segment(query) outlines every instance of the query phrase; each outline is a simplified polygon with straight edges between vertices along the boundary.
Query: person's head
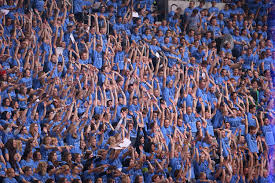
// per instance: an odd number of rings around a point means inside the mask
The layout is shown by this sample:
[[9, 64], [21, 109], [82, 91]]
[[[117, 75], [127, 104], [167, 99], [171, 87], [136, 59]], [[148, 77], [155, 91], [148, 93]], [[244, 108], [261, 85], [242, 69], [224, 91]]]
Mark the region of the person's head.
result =
[[271, 49], [266, 49], [266, 53], [267, 57], [272, 56], [272, 54]]
[[59, 179], [57, 183], [70, 183], [70, 181], [68, 181], [68, 179], [64, 177], [63, 177]]
[[179, 127], [182, 127], [183, 123], [183, 120], [179, 118], [178, 117], [177, 124]]
[[30, 148], [26, 149], [25, 149], [23, 156], [23, 159], [28, 160], [33, 158], [33, 156], [32, 149]]
[[69, 165], [63, 165], [62, 168], [64, 174], [67, 175], [65, 174], [70, 174], [70, 169]]
[[191, 57], [190, 59], [190, 63], [195, 64], [196, 60], [195, 57]]
[[[33, 136], [38, 133], [39, 128], [37, 123], [32, 123], [30, 126], [30, 127], [29, 131], [32, 136]], [[35, 119], [39, 120], [37, 118], [37, 115], [39, 119], [39, 114], [37, 114], [39, 113], [35, 114]]]
[[72, 168], [72, 173], [75, 174], [79, 174], [81, 169], [80, 168], [78, 165], [73, 165]]
[[217, 25], [217, 19], [215, 17], [211, 19], [211, 24], [213, 25]]
[[218, 20], [223, 20], [224, 18], [224, 14], [223, 13], [219, 13], [218, 18], [220, 19]]
[[249, 126], [249, 133], [253, 135], [257, 134], [256, 133], [256, 127], [252, 126]]
[[264, 125], [269, 125], [270, 123], [270, 121], [267, 117], [265, 118], [264, 118], [263, 122], [264, 120]]
[[122, 22], [123, 18], [120, 16], [117, 17], [117, 22], [120, 23]]
[[167, 129], [168, 128], [170, 124], [170, 121], [167, 117], [164, 121], [164, 125]]
[[207, 179], [206, 174], [207, 173], [201, 172], [200, 173], [199, 177], [202, 181], [203, 180]]
[[199, 86], [202, 90], [203, 89], [206, 87], [206, 81], [203, 79], [199, 81]]
[[101, 44], [97, 44], [96, 46], [96, 50], [97, 52], [101, 52], [102, 50], [102, 45]]
[[206, 160], [206, 156], [204, 152], [202, 152], [199, 159], [200, 159], [200, 162], [204, 162]]
[[27, 176], [31, 176], [33, 173], [32, 168], [30, 166], [26, 166], [22, 169], [24, 170], [24, 174]]
[[137, 27], [133, 27], [135, 28], [133, 29], [135, 34], [138, 34], [139, 32], [139, 27], [135, 26]]
[[142, 24], [142, 22], [141, 18], [137, 18], [136, 21], [136, 23], [138, 26]]
[[23, 126], [20, 131], [21, 134], [28, 134], [28, 131], [26, 126]]
[[195, 5], [195, 2], [194, 1], [190, 1], [189, 6], [189, 8], [193, 9]]
[[152, 178], [152, 182], [155, 183], [159, 183], [160, 182], [160, 178], [159, 175], [153, 175]]
[[11, 178], [15, 177], [15, 172], [13, 168], [8, 168], [6, 172], [7, 176], [7, 177]]
[[235, 35], [238, 36], [239, 36], [240, 31], [237, 29], [235, 29], [234, 32]]
[[212, 7], [215, 7], [216, 5], [216, 1], [214, 0], [211, 1]]
[[193, 37], [195, 33], [196, 32], [192, 29], [190, 30], [188, 35], [191, 37]]
[[138, 97], [134, 96], [133, 99], [133, 103], [134, 105], [138, 105]]
[[57, 156], [56, 151], [51, 151], [48, 156], [48, 161], [54, 162], [57, 161]]
[[227, 122], [225, 124], [225, 129], [230, 129], [230, 124], [231, 123]]
[[134, 183], [143, 183], [143, 176], [141, 175], [136, 175]]
[[128, 176], [130, 175], [124, 174], [123, 173], [121, 180], [122, 183], [130, 183], [131, 181], [130, 177]]
[[192, 107], [191, 106], [187, 106], [187, 107], [186, 111], [189, 116], [192, 112]]
[[250, 106], [249, 104], [249, 109], [250, 113], [255, 114], [256, 112], [256, 106], [252, 104]]
[[3, 101], [2, 105], [6, 107], [9, 107], [11, 102], [9, 98], [5, 98]]
[[266, 169], [263, 170], [263, 175], [265, 178], [269, 176], [269, 171]]
[[134, 126], [133, 122], [131, 121], [133, 120], [127, 120], [128, 126], [128, 128], [130, 131], [133, 130]]
[[192, 12], [192, 15], [190, 16], [196, 16], [198, 14], [198, 10], [196, 9], [195, 8]]
[[4, 111], [3, 113], [2, 111], [1, 118], [4, 120], [8, 120], [12, 117], [11, 116], [10, 112], [6, 111]]
[[70, 162], [72, 161], [72, 154], [68, 152], [64, 152], [63, 154], [62, 152], [62, 157], [63, 161]]
[[42, 159], [42, 157], [40, 151], [36, 151], [33, 153], [33, 157], [34, 161], [38, 161]]
[[46, 145], [52, 144], [51, 143], [52, 140], [50, 136], [46, 136], [45, 138], [44, 136], [43, 143]]
[[150, 152], [154, 152], [155, 150], [155, 144], [153, 143], [151, 143], [149, 144]]

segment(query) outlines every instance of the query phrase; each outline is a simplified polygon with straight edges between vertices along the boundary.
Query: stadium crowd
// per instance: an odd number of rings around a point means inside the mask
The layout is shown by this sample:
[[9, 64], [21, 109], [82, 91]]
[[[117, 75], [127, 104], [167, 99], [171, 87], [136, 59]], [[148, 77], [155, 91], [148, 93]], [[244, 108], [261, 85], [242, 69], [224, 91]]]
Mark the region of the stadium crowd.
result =
[[178, 8], [164, 16], [154, 6], [154, 0], [97, 0], [93, 2], [81, 0], [0, 0], [0, 89], [1, 93], [0, 122], [0, 182], [9, 183], [121, 183], [179, 183], [183, 182], [260, 183], [270, 183], [275, 181], [275, 169], [274, 140], [275, 136], [273, 86], [274, 62], [272, 56], [274, 50], [269, 15], [273, 6], [271, 0], [231, 0], [222, 9], [216, 8], [216, 1], [211, 1], [212, 7], [205, 9], [205, 2], [201, 1], [197, 7], [193, 1], [189, 1], [189, 7], [185, 9]]

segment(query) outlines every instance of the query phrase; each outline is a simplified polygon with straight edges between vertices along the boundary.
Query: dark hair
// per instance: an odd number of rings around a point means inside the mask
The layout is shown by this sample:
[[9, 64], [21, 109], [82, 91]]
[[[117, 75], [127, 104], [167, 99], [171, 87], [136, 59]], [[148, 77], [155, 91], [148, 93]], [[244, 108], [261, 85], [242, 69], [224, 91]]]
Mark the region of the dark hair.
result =
[[47, 179], [45, 183], [54, 183], [55, 182], [54, 179], [49, 178], [51, 179]]
[[80, 183], [82, 181], [79, 179], [73, 179], [72, 183]]
[[48, 156], [48, 161], [51, 161], [54, 166], [54, 167], [58, 167], [59, 166], [59, 162], [57, 161], [53, 161], [53, 156], [55, 152], [56, 154], [56, 151], [51, 151]]
[[125, 159], [122, 163], [123, 166], [125, 167], [129, 167], [131, 159], [132, 158], [129, 158]]
[[31, 153], [32, 153], [32, 149], [30, 148], [26, 148], [23, 154], [22, 159], [27, 160], [27, 158], [30, 152]]
[[5, 111], [1, 113], [1, 119], [6, 120], [7, 120], [6, 116], [8, 112], [9, 111]]
[[63, 177], [59, 179], [58, 182], [59, 183], [64, 183], [66, 179], [67, 180], [68, 179], [64, 177]]
[[5, 103], [7, 99], [10, 99], [8, 98], [4, 98], [2, 101], [2, 105], [5, 106], [6, 106]]
[[23, 169], [24, 173], [26, 173], [29, 169], [33, 169], [29, 166], [25, 166]]
[[33, 154], [33, 160], [36, 161], [38, 160], [38, 158], [37, 154], [40, 153], [41, 155], [40, 150], [36, 150]]
[[196, 10], [195, 8], [192, 12], [192, 14], [195, 14], [195, 16], [198, 12], [197, 8]]

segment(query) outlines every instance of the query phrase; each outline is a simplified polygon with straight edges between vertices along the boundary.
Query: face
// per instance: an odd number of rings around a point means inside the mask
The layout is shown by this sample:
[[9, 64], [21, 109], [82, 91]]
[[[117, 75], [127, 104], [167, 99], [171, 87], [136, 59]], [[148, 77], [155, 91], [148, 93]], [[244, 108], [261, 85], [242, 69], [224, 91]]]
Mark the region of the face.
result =
[[183, 123], [181, 119], [178, 119], [177, 123], [179, 127], [181, 127]]
[[131, 123], [129, 123], [129, 130], [132, 130], [133, 128], [133, 124]]
[[153, 181], [157, 183], [158, 182], [160, 182], [160, 177], [158, 176], [157, 175]]
[[167, 118], [164, 123], [165, 128], [166, 127], [169, 127], [170, 122], [169, 121]]
[[210, 119], [211, 115], [209, 112], [206, 112], [205, 114], [207, 119]]
[[5, 104], [6, 106], [10, 106], [10, 100], [8, 99], [6, 99]]
[[190, 8], [193, 8], [195, 4], [194, 3], [192, 0], [189, 4]]
[[8, 176], [11, 177], [15, 177], [15, 173], [13, 169], [12, 168], [8, 170]]
[[205, 154], [203, 152], [200, 157], [201, 162], [204, 162], [205, 158]]
[[222, 137], [224, 138], [226, 135], [224, 129], [221, 133]]
[[203, 80], [201, 83], [200, 81], [200, 86], [201, 88], [205, 88], [206, 84], [205, 80], [204, 82]]
[[143, 176], [139, 176], [138, 179], [138, 183], [143, 183]]
[[28, 168], [26, 171], [26, 175], [31, 176], [32, 174], [33, 173], [31, 168]]
[[91, 143], [92, 146], [96, 146], [96, 139], [94, 138], [92, 138]]
[[70, 173], [70, 169], [68, 165], [67, 167], [66, 164], [63, 168], [65, 174], [69, 174]]
[[271, 124], [270, 123], [268, 118], [265, 118], [264, 120], [264, 124], [267, 125]]
[[79, 172], [79, 168], [76, 166], [75, 166], [72, 171], [74, 174], [78, 174]]
[[102, 46], [97, 46], [96, 49], [97, 52], [101, 52], [102, 50]]
[[22, 133], [25, 134], [29, 133], [28, 132], [26, 127], [23, 127], [22, 129]]
[[187, 108], [187, 114], [191, 114], [192, 110], [192, 109], [189, 105]]
[[225, 126], [226, 129], [230, 129], [230, 123], [226, 123]]
[[134, 105], [137, 105], [138, 103], [138, 99], [136, 97], [133, 101]]
[[40, 152], [38, 152], [36, 153], [36, 157], [39, 161], [41, 158], [42, 157]]
[[45, 142], [46, 144], [50, 144], [51, 142], [51, 137], [46, 137]]

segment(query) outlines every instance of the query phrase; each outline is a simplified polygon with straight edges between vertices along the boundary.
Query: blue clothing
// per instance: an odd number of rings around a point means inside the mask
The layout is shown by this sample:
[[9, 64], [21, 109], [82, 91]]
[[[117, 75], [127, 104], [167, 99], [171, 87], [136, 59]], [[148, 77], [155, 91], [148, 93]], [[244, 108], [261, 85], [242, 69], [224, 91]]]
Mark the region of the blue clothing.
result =
[[100, 52], [95, 51], [97, 50], [93, 50], [92, 55], [93, 60], [93, 64], [97, 69], [101, 69], [101, 68], [103, 65], [103, 60], [102, 51]]
[[257, 144], [256, 135], [251, 135], [249, 132], [247, 135], [246, 133], [246, 138], [249, 150], [253, 153], [255, 152], [258, 153], [258, 149]]

